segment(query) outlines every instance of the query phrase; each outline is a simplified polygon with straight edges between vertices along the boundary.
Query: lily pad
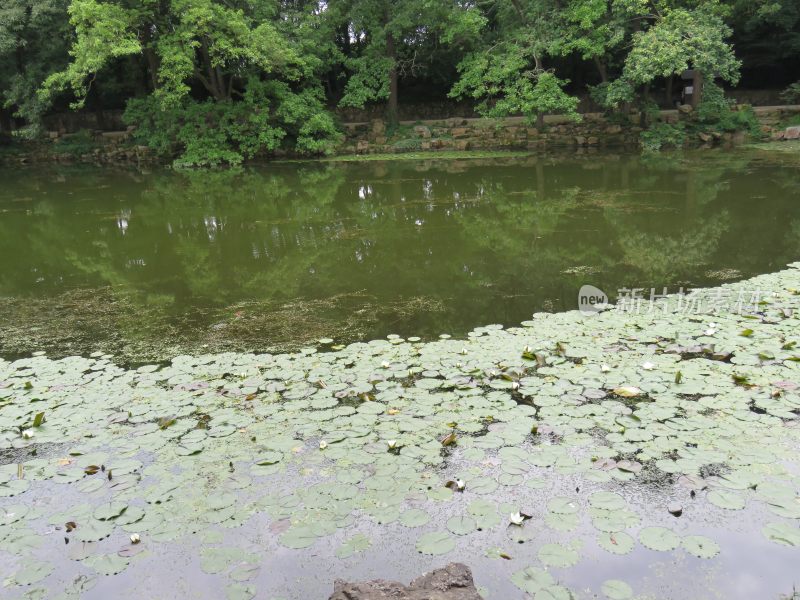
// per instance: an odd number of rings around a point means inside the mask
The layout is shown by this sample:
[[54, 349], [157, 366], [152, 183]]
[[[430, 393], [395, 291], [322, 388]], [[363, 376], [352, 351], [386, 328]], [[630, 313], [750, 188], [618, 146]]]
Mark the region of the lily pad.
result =
[[627, 600], [633, 597], [633, 591], [630, 585], [623, 581], [619, 580], [607, 580], [602, 585], [601, 589], [604, 595], [610, 600]]
[[547, 565], [557, 567], [569, 567], [578, 563], [580, 558], [579, 553], [573, 549], [557, 544], [544, 544], [538, 551], [538, 557], [541, 562]]
[[786, 523], [769, 523], [761, 529], [763, 534], [770, 541], [786, 546], [800, 546], [800, 528]]
[[742, 496], [732, 491], [721, 489], [716, 489], [708, 493], [707, 498], [714, 505], [727, 510], [740, 510], [744, 508], [746, 503]]
[[644, 546], [652, 550], [661, 551], [669, 551], [673, 550], [679, 546], [681, 542], [680, 537], [671, 530], [667, 528], [655, 526], [643, 528], [639, 534], [639, 540]]
[[684, 537], [681, 543], [682, 547], [690, 554], [698, 558], [707, 559], [713, 558], [720, 553], [720, 548], [718, 544], [707, 537], [696, 535]]
[[423, 526], [430, 521], [430, 517], [428, 513], [420, 509], [408, 509], [402, 513], [398, 519], [401, 525], [411, 528]]
[[122, 557], [116, 554], [102, 554], [98, 555], [92, 555], [85, 558], [82, 562], [99, 573], [106, 576], [115, 575], [126, 569], [129, 564], [128, 558]]
[[468, 516], [454, 516], [447, 520], [447, 527], [449, 531], [457, 535], [466, 535], [475, 532], [477, 528], [476, 520]]
[[32, 585], [46, 578], [53, 570], [52, 564], [36, 560], [26, 560], [18, 571], [14, 575], [13, 579], [16, 584], [22, 586]]
[[357, 534], [344, 542], [339, 548], [336, 553], [336, 556], [341, 559], [345, 559], [348, 558], [354, 554], [364, 551], [371, 546], [371, 542], [369, 538], [362, 534]]
[[598, 543], [602, 548], [611, 553], [619, 555], [625, 555], [630, 553], [633, 549], [635, 545], [635, 541], [633, 537], [624, 532], [614, 532], [610, 533], [601, 533], [598, 537]]
[[416, 547], [417, 551], [423, 554], [435, 555], [439, 555], [447, 553], [451, 551], [455, 548], [455, 541], [451, 536], [444, 532], [431, 532], [421, 536], [417, 542]]
[[534, 567], [529, 567], [512, 574], [511, 580], [519, 589], [531, 595], [534, 595], [543, 589], [555, 584], [554, 578], [546, 571], [540, 568]]
[[78, 526], [72, 534], [77, 541], [86, 542], [95, 542], [103, 539], [109, 536], [112, 532], [114, 528], [113, 524], [106, 521], [89, 520], [91, 521], [78, 523]]

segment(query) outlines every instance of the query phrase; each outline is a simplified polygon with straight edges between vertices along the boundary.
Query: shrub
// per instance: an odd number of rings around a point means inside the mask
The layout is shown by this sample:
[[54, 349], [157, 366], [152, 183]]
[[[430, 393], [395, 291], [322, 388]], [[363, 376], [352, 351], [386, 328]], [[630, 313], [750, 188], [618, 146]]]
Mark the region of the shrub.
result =
[[700, 129], [705, 131], [728, 132], [744, 131], [757, 137], [760, 133], [760, 125], [751, 107], [736, 109], [733, 101], [725, 97], [724, 92], [720, 87], [712, 83], [707, 83], [704, 88], [703, 101], [698, 109], [697, 120]]
[[320, 91], [311, 88], [295, 92], [286, 83], [250, 81], [242, 98], [238, 101], [186, 100], [178, 106], [165, 108], [153, 97], [129, 100], [124, 117], [126, 123], [136, 125], [135, 138], [163, 157], [175, 157], [174, 165], [178, 167], [213, 167], [225, 164], [237, 165], [248, 159], [283, 148], [304, 154], [326, 154], [331, 152], [341, 138], [332, 116], [324, 107]]
[[76, 156], [87, 154], [93, 151], [98, 146], [89, 130], [83, 129], [75, 133], [58, 139], [54, 144], [54, 152]]
[[686, 126], [682, 123], [673, 124], [662, 122], [657, 122], [640, 134], [640, 142], [642, 149], [648, 152], [657, 152], [666, 147], [676, 148], [684, 145], [686, 138]]
[[792, 104], [800, 102], [800, 81], [792, 84], [784, 90], [781, 94], [781, 99], [788, 104]]

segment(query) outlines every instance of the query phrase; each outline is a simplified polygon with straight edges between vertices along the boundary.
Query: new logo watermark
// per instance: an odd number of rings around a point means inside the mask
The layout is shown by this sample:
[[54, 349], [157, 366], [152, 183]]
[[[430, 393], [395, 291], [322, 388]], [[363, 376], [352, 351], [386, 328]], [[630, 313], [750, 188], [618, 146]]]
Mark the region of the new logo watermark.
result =
[[758, 289], [754, 290], [734, 288], [697, 289], [681, 287], [671, 294], [666, 287], [659, 292], [656, 288], [624, 288], [617, 290], [616, 304], [611, 305], [607, 294], [597, 287], [588, 284], [581, 287], [578, 294], [578, 308], [581, 313], [588, 316], [596, 314], [602, 310], [610, 309], [631, 314], [644, 314], [658, 312], [677, 312], [687, 314], [720, 314], [724, 313], [747, 314], [754, 314], [771, 294], [767, 291]]
[[593, 315], [600, 311], [603, 306], [608, 304], [609, 300], [607, 294], [595, 286], [589, 285], [584, 285], [579, 289], [578, 300], [579, 311], [585, 315]]

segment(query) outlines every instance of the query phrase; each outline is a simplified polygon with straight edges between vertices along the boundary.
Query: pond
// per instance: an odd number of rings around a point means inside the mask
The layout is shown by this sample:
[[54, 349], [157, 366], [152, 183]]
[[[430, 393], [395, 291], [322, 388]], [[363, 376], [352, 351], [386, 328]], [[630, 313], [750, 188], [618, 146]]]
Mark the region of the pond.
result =
[[649, 158], [600, 155], [276, 164], [240, 172], [192, 173], [53, 167], [4, 170], [0, 203], [0, 352], [8, 356], [46, 349], [53, 355], [86, 354], [99, 349], [133, 361], [164, 359], [185, 351], [232, 350], [255, 351], [297, 348], [324, 336], [343, 342], [380, 338], [392, 333], [429, 339], [443, 333], [462, 335], [481, 323], [517, 324], [535, 312], [575, 309], [580, 286], [593, 283], [613, 299], [622, 288], [677, 289], [735, 280], [781, 268], [800, 253], [800, 207], [796, 169], [766, 154], [744, 151]]
[[[455, 560], [468, 564], [485, 599], [582, 600], [787, 599], [800, 587], [800, 293], [800, 189], [793, 158], [744, 149], [660, 157], [606, 156], [474, 158], [454, 160], [288, 163], [238, 172], [188, 174], [66, 168], [5, 170], [0, 204], [0, 562], [4, 567], [1, 596], [17, 599], [209, 598], [286, 600], [328, 598], [335, 579], [410, 579]], [[592, 284], [620, 301], [629, 288], [683, 289], [704, 286], [717, 298], [749, 297], [746, 306], [687, 307], [684, 295], [670, 295], [649, 311], [618, 305], [586, 314], [575, 310], [582, 285]]]

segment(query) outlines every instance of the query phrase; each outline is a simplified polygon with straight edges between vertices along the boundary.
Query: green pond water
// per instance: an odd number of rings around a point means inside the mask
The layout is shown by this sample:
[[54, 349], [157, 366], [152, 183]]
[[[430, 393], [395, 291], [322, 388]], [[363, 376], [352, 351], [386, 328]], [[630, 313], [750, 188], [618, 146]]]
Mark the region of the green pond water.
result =
[[[468, 564], [485, 599], [582, 600], [795, 600], [800, 584], [800, 183], [793, 156], [746, 149], [650, 158], [599, 155], [379, 162], [284, 163], [240, 172], [178, 174], [74, 167], [3, 170], [0, 202], [0, 597], [24, 600], [133, 598], [307, 600], [328, 598], [335, 579], [410, 579], [454, 560]], [[582, 284], [600, 287], [614, 300], [618, 289], [710, 286], [717, 297], [746, 296], [745, 307], [687, 311], [683, 296], [672, 296], [652, 311], [607, 310], [590, 316], [574, 311]]]
[[800, 256], [800, 187], [794, 166], [769, 154], [743, 151], [649, 158], [597, 155], [550, 157], [274, 164], [241, 172], [197, 173], [53, 167], [0, 170], [0, 353], [10, 357], [45, 348], [52, 355], [86, 354], [98, 348], [133, 361], [163, 359], [186, 350], [259, 350], [298, 347], [324, 336], [343, 342], [383, 337], [391, 333], [429, 338], [444, 332], [457, 335], [485, 323], [516, 324], [536, 311], [558, 311], [576, 308], [578, 288], [589, 282], [615, 297], [619, 288], [677, 289], [739, 279], [777, 269]]

